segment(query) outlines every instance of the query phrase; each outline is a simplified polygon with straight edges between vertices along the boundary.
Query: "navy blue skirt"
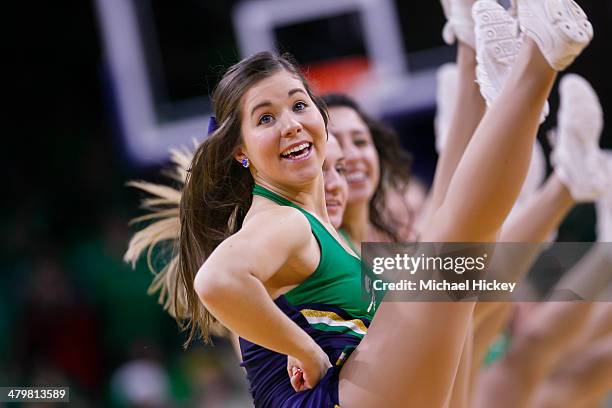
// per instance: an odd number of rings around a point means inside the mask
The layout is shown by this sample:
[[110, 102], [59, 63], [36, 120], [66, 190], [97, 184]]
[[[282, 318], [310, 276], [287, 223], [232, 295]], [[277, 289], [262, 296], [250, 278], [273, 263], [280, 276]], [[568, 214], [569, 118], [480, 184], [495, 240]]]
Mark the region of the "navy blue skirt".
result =
[[339, 407], [338, 386], [338, 382], [340, 367], [335, 366], [330, 368], [325, 375], [320, 381], [314, 389], [297, 392], [294, 391], [281, 406], [283, 408], [316, 408], [320, 407], [329, 408], [334, 408]]
[[312, 337], [326, 353], [334, 366], [330, 368], [314, 389], [296, 392], [291, 385], [287, 370], [287, 356], [270, 350], [240, 338], [240, 345], [243, 362], [241, 365], [246, 369], [250, 390], [256, 408], [339, 408], [338, 384], [339, 376], [342, 365], [361, 340], [354, 335], [321, 331], [313, 328], [299, 311], [303, 308], [292, 305], [282, 296], [274, 301], [278, 307]]

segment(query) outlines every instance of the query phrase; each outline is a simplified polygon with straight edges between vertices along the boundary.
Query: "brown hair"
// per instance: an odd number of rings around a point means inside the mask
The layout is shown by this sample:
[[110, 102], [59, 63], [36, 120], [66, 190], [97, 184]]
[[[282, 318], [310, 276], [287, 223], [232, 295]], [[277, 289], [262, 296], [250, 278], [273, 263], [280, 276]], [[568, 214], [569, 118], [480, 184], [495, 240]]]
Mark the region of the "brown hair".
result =
[[[180, 233], [179, 209], [182, 190], [197, 144], [194, 140], [194, 147], [182, 146], [178, 149], [170, 149], [170, 158], [172, 167], [162, 170], [164, 174], [175, 182], [171, 184], [158, 184], [142, 181], [132, 181], [126, 184], [147, 194], [141, 201], [141, 207], [148, 213], [130, 220], [130, 225], [136, 224], [147, 223], [147, 225], [138, 229], [129, 241], [128, 247], [123, 259], [134, 267], [141, 255], [145, 253], [148, 266], [154, 277], [147, 291], [150, 295], [158, 294], [158, 301], [171, 316], [176, 318], [177, 314], [176, 310], [185, 310], [185, 297], [183, 291], [176, 295], [179, 272], [178, 267], [178, 256], [176, 250]], [[164, 259], [162, 268], [158, 270], [154, 267], [153, 257], [154, 249], [161, 246], [158, 257], [165, 258], [170, 253], [170, 259]], [[213, 333], [220, 336], [227, 335], [227, 330], [219, 324], [212, 327]]]
[[[411, 175], [412, 155], [401, 147], [397, 133], [390, 127], [366, 114], [354, 100], [345, 94], [331, 93], [323, 96], [328, 108], [337, 107], [347, 107], [355, 111], [369, 129], [377, 152], [379, 156], [380, 170], [380, 181], [369, 203], [369, 216], [371, 224], [387, 235], [394, 241], [402, 240], [398, 226], [402, 224], [390, 214], [387, 208], [387, 189], [393, 189], [401, 193], [405, 192]], [[407, 215], [412, 219], [413, 213], [409, 206], [405, 204]]]
[[314, 95], [292, 58], [287, 55], [278, 56], [268, 52], [262, 52], [245, 59], [229, 68], [214, 91], [212, 99], [218, 127], [197, 149], [192, 160], [180, 201], [180, 236], [178, 244], [178, 273], [176, 284], [172, 285], [175, 316], [181, 329], [190, 331], [185, 347], [200, 333], [205, 341], [209, 340], [210, 327], [216, 320], [204, 307], [194, 290], [193, 283], [198, 270], [207, 258], [220, 243], [239, 229], [252, 201], [253, 180], [250, 172], [242, 167], [234, 158], [235, 149], [241, 144], [241, 98], [252, 86], [283, 69], [301, 80], [305, 89], [319, 110], [327, 127], [327, 113], [324, 102]]

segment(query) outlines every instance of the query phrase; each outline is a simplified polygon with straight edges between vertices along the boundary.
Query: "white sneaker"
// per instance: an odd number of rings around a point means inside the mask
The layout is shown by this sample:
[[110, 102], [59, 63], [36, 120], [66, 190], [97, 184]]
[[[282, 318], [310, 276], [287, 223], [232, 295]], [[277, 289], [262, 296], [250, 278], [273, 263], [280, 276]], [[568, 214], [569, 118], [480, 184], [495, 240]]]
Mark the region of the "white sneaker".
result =
[[[597, 225], [597, 242], [612, 242], [612, 191], [608, 191], [605, 195], [600, 198], [596, 203]], [[608, 167], [608, 176], [612, 183], [612, 151], [604, 151]]]
[[517, 0], [517, 12], [521, 30], [535, 41], [543, 55], [553, 69], [560, 71], [567, 67], [575, 59], [591, 40], [593, 36], [593, 29], [584, 12], [573, 0]]
[[435, 142], [436, 151], [440, 155], [446, 143], [452, 112], [456, 103], [458, 78], [457, 75], [457, 66], [453, 63], [448, 63], [439, 67], [437, 71], [437, 82], [436, 99], [437, 103], [436, 114], [434, 121], [434, 128], [436, 137]]
[[599, 148], [599, 140], [603, 125], [603, 113], [597, 96], [588, 82], [577, 74], [567, 74], [562, 79], [559, 86], [560, 98], [555, 145], [551, 156], [551, 160], [557, 174], [577, 202], [589, 202], [600, 198], [609, 184], [607, 166], [605, 156]]
[[[491, 0], [480, 0], [475, 3], [472, 10], [475, 27], [477, 61], [476, 76], [480, 91], [489, 108], [500, 92], [510, 73], [512, 66], [515, 62], [523, 42], [519, 29], [518, 21], [511, 16], [508, 11], [495, 1]], [[547, 101], [541, 114], [540, 123], [544, 121], [550, 109]]]
[[447, 21], [443, 29], [442, 36], [444, 40], [448, 45], [452, 45], [456, 40], [460, 41], [475, 49], [474, 30], [474, 22], [472, 18], [471, 10], [475, 0], [441, 0], [441, 2]]

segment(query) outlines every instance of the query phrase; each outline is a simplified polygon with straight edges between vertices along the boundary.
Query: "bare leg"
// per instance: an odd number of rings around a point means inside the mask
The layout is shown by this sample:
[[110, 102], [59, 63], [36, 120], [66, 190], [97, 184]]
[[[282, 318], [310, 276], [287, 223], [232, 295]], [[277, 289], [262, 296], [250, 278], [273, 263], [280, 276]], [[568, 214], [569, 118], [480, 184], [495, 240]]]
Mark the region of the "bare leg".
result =
[[495, 314], [490, 316], [479, 325], [475, 325], [474, 336], [473, 357], [470, 375], [471, 379], [470, 383], [472, 387], [476, 383], [476, 379], [482, 367], [483, 362], [490, 346], [497, 337], [507, 325], [512, 310], [511, 306], [506, 308], [504, 303]]
[[577, 407], [598, 402], [612, 389], [612, 335], [602, 338], [582, 349], [576, 350], [565, 358], [558, 368], [539, 389], [534, 400], [534, 407], [549, 408], [562, 406]]
[[[482, 119], [453, 176], [442, 206], [437, 210], [428, 230], [443, 231], [447, 241], [472, 242], [493, 240], [513, 205], [522, 185], [527, 171], [535, 136], [539, 121], [539, 111], [550, 91], [556, 75], [547, 63], [532, 40], [527, 38], [505, 86], [498, 97]], [[424, 233], [423, 241], [438, 241], [435, 236]]]
[[592, 308], [592, 303], [583, 302], [571, 303], [550, 302], [542, 305], [536, 311], [536, 315], [528, 322], [524, 331], [514, 336], [512, 345], [504, 358], [493, 365], [482, 374], [478, 382], [477, 392], [474, 407], [526, 407], [538, 385], [553, 367], [559, 356], [572, 342], [585, 324]]
[[[566, 187], [562, 183], [557, 176], [553, 173], [548, 179], [543, 187], [520, 207], [516, 215], [504, 224], [500, 238], [500, 242], [528, 242], [532, 243], [545, 242], [553, 231], [558, 228], [575, 203]], [[480, 336], [484, 335], [488, 337], [478, 339], [478, 345], [475, 350], [474, 356], [482, 356], [484, 352], [477, 347], [487, 347], [499, 332], [490, 329], [493, 324], [483, 323], [488, 319], [494, 319], [500, 331], [504, 328], [506, 322], [500, 322], [500, 315], [510, 317], [509, 311], [512, 307], [512, 303], [504, 302], [485, 302], [477, 304], [475, 311], [477, 328], [476, 333]], [[530, 270], [540, 253], [541, 246], [533, 245], [533, 253], [522, 253], [519, 262], [514, 258], [512, 262], [500, 261], [502, 265], [507, 264], [512, 266], [512, 275], [509, 279], [518, 281]], [[484, 332], [478, 329], [481, 323], [489, 326]], [[505, 313], [502, 309], [508, 309]]]
[[474, 325], [472, 322], [469, 326], [461, 356], [460, 362], [453, 386], [449, 406], [453, 408], [465, 408], [469, 407], [470, 395], [471, 373], [473, 369], [472, 365], [474, 360], [473, 358], [474, 336]]
[[458, 82], [457, 93], [449, 126], [448, 140], [440, 157], [437, 164], [433, 186], [428, 199], [427, 212], [424, 216], [424, 225], [426, 225], [429, 218], [442, 203], [446, 194], [452, 176], [473, 134], [484, 114], [486, 107], [485, 102], [480, 93], [479, 87], [475, 81], [476, 57], [475, 51], [468, 45], [458, 41], [457, 52], [457, 76]]
[[[612, 335], [612, 302], [599, 302], [594, 305], [590, 320], [587, 327], [584, 328], [578, 342], [586, 344], [606, 336]], [[612, 291], [609, 290], [606, 299], [612, 299]]]
[[[589, 302], [550, 302], [538, 306], [533, 317], [526, 322], [524, 329], [517, 332], [514, 337], [513, 344], [505, 358], [482, 372], [475, 391], [475, 407], [486, 407], [493, 403], [498, 407], [502, 400], [509, 407], [518, 407], [525, 406], [540, 383], [553, 368], [559, 359], [573, 343], [579, 341], [582, 329], [589, 327], [591, 313], [597, 303]], [[567, 282], [596, 282], [595, 287], [603, 290], [611, 278], [602, 271], [612, 270], [606, 248], [596, 245], [573, 267], [559, 283], [556, 288], [568, 286], [575, 289], [578, 285], [577, 283], [568, 284]], [[590, 287], [587, 298], [593, 298], [595, 294]]]
[[609, 253], [610, 249], [610, 244], [602, 243], [604, 244], [594, 245], [572, 270], [576, 269], [576, 272], [569, 273], [564, 275], [556, 286], [557, 289], [570, 289], [584, 299], [596, 299], [597, 295], [605, 291], [609, 291], [612, 280], [612, 258]]
[[[457, 93], [453, 102], [454, 106], [449, 125], [449, 132], [447, 140], [437, 165], [434, 183], [429, 195], [422, 220], [419, 224], [419, 231], [429, 222], [428, 218], [439, 208], [444, 199], [452, 176], [473, 134], [484, 114], [486, 107], [477, 84], [475, 75], [476, 63], [476, 54], [471, 46], [459, 41], [457, 48]], [[471, 362], [473, 330], [471, 326], [465, 341], [459, 367], [453, 388], [450, 402], [452, 407], [458, 407], [467, 406], [469, 386], [468, 382]]]
[[576, 204], [568, 190], [554, 172], [548, 179], [543, 187], [523, 204], [518, 211], [517, 215], [504, 225], [500, 239], [501, 242], [546, 242], [552, 232], [556, 230], [572, 208]]
[[[543, 188], [526, 203], [520, 206], [518, 210], [504, 225], [501, 241], [514, 242], [544, 242], [551, 232], [556, 229], [576, 201], [590, 201], [603, 191], [597, 183], [599, 179], [585, 170], [589, 150], [580, 149], [580, 142], [587, 139], [595, 144], [590, 149], [597, 149], [595, 141], [599, 138], [601, 127], [601, 108], [594, 91], [585, 80], [571, 74], [564, 77], [560, 86], [561, 104], [558, 116], [558, 125], [561, 130], [561, 143], [557, 144], [553, 153], [553, 161], [555, 165], [555, 171]], [[514, 257], [510, 279], [519, 280], [530, 268], [542, 248], [534, 245], [530, 253], [521, 253], [521, 257]], [[507, 303], [484, 303], [476, 306], [476, 324], [482, 324], [488, 327], [487, 319], [496, 320], [498, 311], [512, 306]], [[580, 281], [595, 283], [594, 287], [598, 288], [607, 279], [601, 271], [605, 270], [600, 257], [590, 256], [584, 261], [594, 262], [604, 268], [598, 271], [596, 267], [583, 268], [583, 272], [577, 275]], [[586, 136], [576, 134], [574, 123], [580, 123], [581, 119], [591, 124], [586, 131]], [[490, 335], [490, 339], [479, 339], [478, 345], [487, 345], [497, 334], [489, 330], [485, 331], [476, 330], [482, 335]], [[562, 181], [557, 171], [573, 176]], [[588, 274], [594, 272], [597, 279], [586, 279], [582, 273]], [[501, 264], [508, 264], [506, 260], [501, 260]], [[575, 281], [569, 285], [576, 287]], [[476, 351], [476, 355], [482, 354]]]
[[[601, 383], [603, 379], [598, 376], [602, 374], [609, 377], [611, 375], [605, 369], [605, 363], [600, 360], [610, 357], [602, 354], [595, 350], [600, 347], [604, 350], [608, 349], [612, 340], [612, 305], [608, 302], [595, 303], [587, 326], [581, 333], [578, 341], [557, 363], [552, 373], [538, 389], [535, 399], [537, 406], [546, 407], [551, 406], [558, 397], [576, 406], [593, 406], [600, 402], [601, 396], [598, 389], [606, 393], [611, 388], [612, 384], [607, 384], [607, 390]], [[584, 401], [583, 405], [579, 401]]]
[[[445, 241], [476, 242], [490, 241], [495, 237], [518, 195], [527, 170], [541, 109], [553, 83], [555, 74], [532, 41], [527, 38], [505, 88], [483, 118], [462, 158], [452, 179], [444, 203], [437, 211], [438, 215], [422, 236], [425, 241]], [[441, 406], [446, 402], [454, 380], [473, 311], [473, 303], [418, 303], [384, 302], [379, 309], [366, 336], [341, 371], [339, 387], [341, 405], [346, 407], [405, 406], [407, 401], [416, 406]]]

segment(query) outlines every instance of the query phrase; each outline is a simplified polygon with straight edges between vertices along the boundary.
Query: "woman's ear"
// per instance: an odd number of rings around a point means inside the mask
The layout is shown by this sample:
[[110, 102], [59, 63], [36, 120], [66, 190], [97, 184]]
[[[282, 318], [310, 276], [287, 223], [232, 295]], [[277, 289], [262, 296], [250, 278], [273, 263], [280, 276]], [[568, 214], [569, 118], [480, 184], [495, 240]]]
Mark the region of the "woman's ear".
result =
[[235, 150], [233, 156], [236, 161], [240, 163], [245, 159], [248, 157], [242, 146], [238, 146]]
[[248, 156], [246, 152], [241, 145], [235, 150], [234, 155], [234, 159], [240, 163], [243, 167], [248, 168], [250, 164], [249, 161]]

